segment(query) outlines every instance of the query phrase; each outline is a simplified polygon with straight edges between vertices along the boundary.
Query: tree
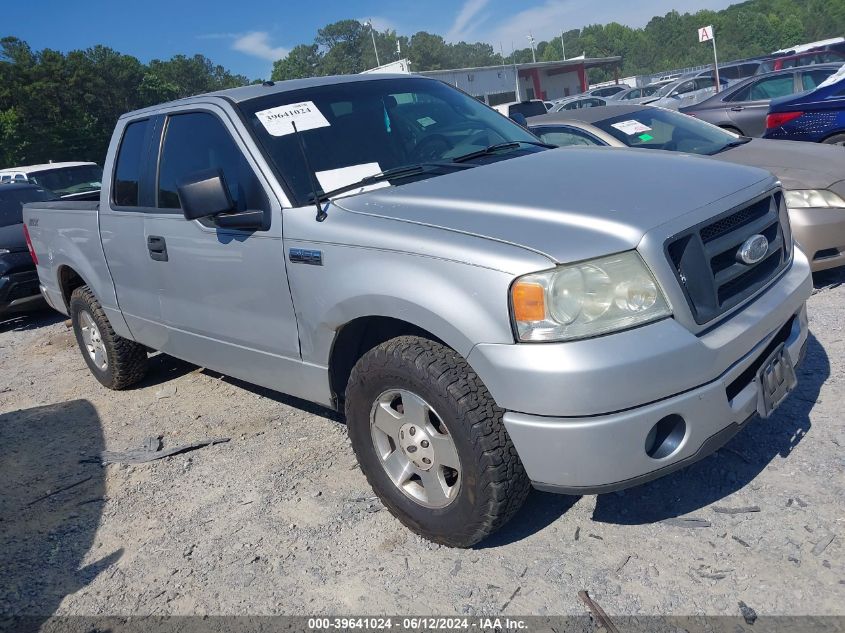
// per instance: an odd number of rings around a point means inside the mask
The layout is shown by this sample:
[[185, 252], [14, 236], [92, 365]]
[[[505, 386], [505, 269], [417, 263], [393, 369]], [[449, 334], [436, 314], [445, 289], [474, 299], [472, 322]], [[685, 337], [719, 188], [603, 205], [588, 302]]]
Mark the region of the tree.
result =
[[319, 74], [319, 66], [321, 59], [318, 51], [318, 47], [315, 43], [311, 45], [301, 44], [293, 48], [284, 59], [277, 60], [274, 64], [271, 79], [275, 81], [282, 80], [302, 78], [314, 76]]

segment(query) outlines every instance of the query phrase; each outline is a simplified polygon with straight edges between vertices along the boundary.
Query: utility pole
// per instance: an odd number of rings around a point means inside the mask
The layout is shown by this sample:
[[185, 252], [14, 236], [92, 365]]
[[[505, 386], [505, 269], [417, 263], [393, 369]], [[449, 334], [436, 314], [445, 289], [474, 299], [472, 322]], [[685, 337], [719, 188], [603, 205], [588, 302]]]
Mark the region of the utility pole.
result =
[[530, 32], [527, 36], [528, 40], [529, 40], [532, 52], [532, 58], [534, 63], [536, 63], [536, 58], [535, 41], [532, 34]]
[[565, 51], [564, 39], [563, 35], [563, 31], [562, 29], [560, 37], [562, 50], [562, 60], [564, 61], [566, 60]]
[[377, 66], [381, 66], [380, 62], [377, 49], [374, 32], [373, 26], [371, 20], [366, 23], [369, 27], [371, 32], [372, 41], [377, 64]]

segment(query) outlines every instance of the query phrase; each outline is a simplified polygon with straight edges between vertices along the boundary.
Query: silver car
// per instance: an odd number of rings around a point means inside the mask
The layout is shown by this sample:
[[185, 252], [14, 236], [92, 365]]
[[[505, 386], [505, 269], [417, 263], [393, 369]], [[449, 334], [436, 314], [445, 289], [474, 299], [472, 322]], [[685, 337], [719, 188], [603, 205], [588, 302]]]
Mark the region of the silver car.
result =
[[[661, 88], [652, 99], [642, 102], [674, 110], [693, 105], [715, 94], [715, 79], [711, 76], [697, 77], [687, 77], [668, 84]], [[729, 85], [729, 81], [720, 77], [720, 85], [723, 89]]]

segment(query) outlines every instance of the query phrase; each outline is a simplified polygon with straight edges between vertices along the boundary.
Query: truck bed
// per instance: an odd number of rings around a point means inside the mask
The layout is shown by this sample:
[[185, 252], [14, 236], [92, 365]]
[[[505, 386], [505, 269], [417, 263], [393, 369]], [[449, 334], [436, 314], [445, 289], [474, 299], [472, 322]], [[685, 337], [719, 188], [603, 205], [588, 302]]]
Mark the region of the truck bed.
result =
[[[117, 303], [113, 285], [100, 240], [98, 211], [99, 201], [60, 201], [32, 203], [23, 206], [24, 223], [28, 230], [38, 262], [37, 267], [44, 295], [50, 306], [67, 315], [67, 293], [62, 291], [62, 281], [71, 276], [77, 276], [100, 297], [104, 308], [109, 316], [117, 311]], [[123, 323], [118, 313], [117, 322]]]

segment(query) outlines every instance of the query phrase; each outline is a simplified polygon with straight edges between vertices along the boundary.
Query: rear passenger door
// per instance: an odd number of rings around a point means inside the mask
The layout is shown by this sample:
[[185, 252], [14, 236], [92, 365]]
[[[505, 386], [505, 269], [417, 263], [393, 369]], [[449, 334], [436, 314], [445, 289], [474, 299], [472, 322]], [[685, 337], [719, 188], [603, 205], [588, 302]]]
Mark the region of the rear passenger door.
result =
[[158, 270], [148, 255], [145, 220], [147, 212], [154, 210], [153, 184], [155, 161], [151, 143], [156, 133], [156, 118], [149, 117], [118, 123], [116, 131], [120, 139], [113, 165], [106, 164], [105, 173], [112, 173], [112, 180], [102, 191], [99, 218], [101, 240], [121, 313], [135, 340], [154, 349], [162, 349], [168, 336], [162, 324], [159, 297]]
[[765, 131], [765, 121], [771, 100], [776, 97], [791, 95], [795, 92], [795, 73], [790, 72], [779, 75], [762, 78], [750, 84], [735, 94], [729, 102], [725, 103], [728, 107], [727, 112], [729, 118], [744, 135], [755, 137], [761, 137]]
[[[242, 138], [225, 111], [212, 105], [188, 111], [176, 111], [163, 118], [155, 191], [156, 209], [147, 215], [147, 235], [165, 253], [157, 255], [162, 320], [169, 333], [164, 351], [175, 356], [260, 385], [283, 389], [299, 359], [299, 339], [286, 273], [282, 241], [281, 205], [258, 166], [259, 152]], [[187, 221], [182, 213], [177, 187], [187, 176], [211, 168], [221, 169], [237, 211], [262, 210], [269, 219], [268, 230], [219, 229], [211, 219]]]

